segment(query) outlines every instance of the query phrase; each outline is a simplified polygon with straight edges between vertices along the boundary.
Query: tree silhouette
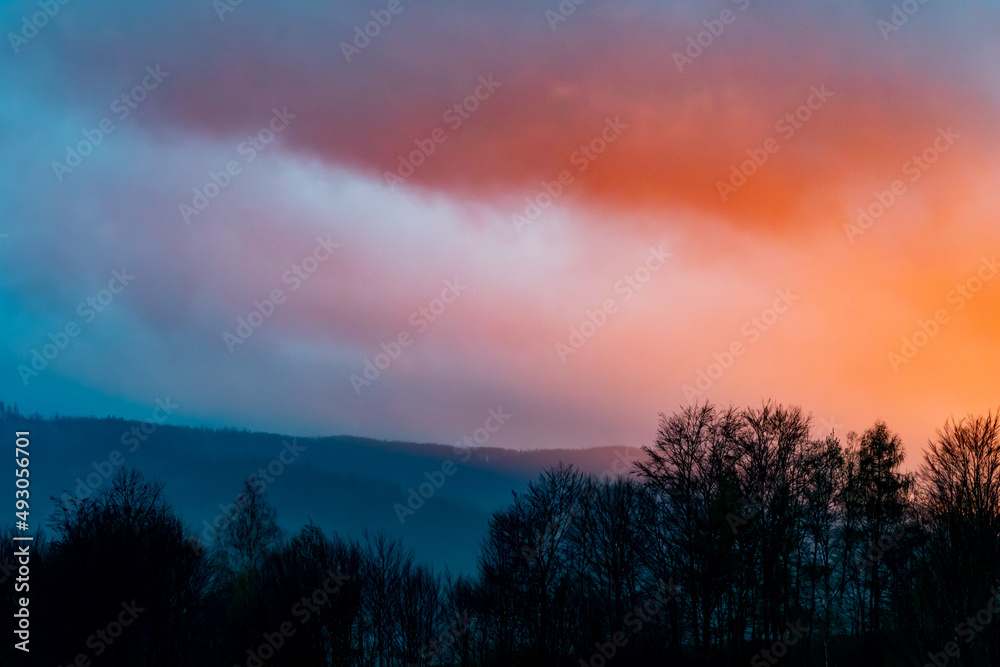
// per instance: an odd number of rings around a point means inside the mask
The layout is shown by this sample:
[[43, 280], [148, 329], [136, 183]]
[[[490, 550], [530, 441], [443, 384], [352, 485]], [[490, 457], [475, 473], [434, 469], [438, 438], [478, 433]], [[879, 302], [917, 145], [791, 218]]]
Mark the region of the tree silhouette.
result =
[[851, 476], [847, 492], [855, 509], [856, 528], [863, 553], [856, 554], [855, 561], [862, 565], [863, 578], [867, 578], [867, 598], [861, 606], [862, 631], [867, 633], [875, 661], [879, 660], [880, 640], [876, 637], [882, 628], [882, 612], [887, 602], [885, 597], [891, 572], [887, 571], [888, 561], [879, 556], [879, 543], [888, 544], [887, 538], [904, 527], [909, 500], [908, 494], [912, 484], [912, 478], [897, 471], [905, 458], [900, 438], [889, 430], [884, 422], [878, 421], [861, 436], [857, 449], [850, 451], [856, 462], [855, 474]]
[[256, 570], [260, 569], [268, 552], [277, 546], [283, 534], [276, 521], [277, 511], [268, 501], [260, 484], [254, 477], [244, 481], [243, 490], [236, 500], [234, 512], [227, 527], [221, 531], [220, 542], [231, 566], [236, 570], [246, 567]]
[[[46, 638], [43, 656], [51, 656], [53, 663], [70, 662], [80, 653], [100, 654], [104, 665], [174, 665], [192, 658], [197, 649], [193, 638], [201, 635], [211, 576], [207, 563], [187, 545], [189, 536], [164, 499], [162, 485], [147, 481], [135, 470], [120, 469], [108, 487], [93, 497], [67, 507], [60, 505], [50, 522], [57, 535], [47, 556], [44, 598], [59, 631]], [[108, 641], [93, 635], [120, 619], [124, 609], [134, 618], [118, 640]]]
[[[1000, 414], [948, 420], [925, 451], [918, 474], [903, 474], [901, 440], [881, 420], [843, 444], [831, 433], [812, 439], [809, 418], [797, 407], [768, 402], [746, 409], [698, 404], [661, 418], [657, 437], [629, 477], [597, 480], [564, 465], [544, 470], [490, 517], [475, 574], [443, 575], [420, 563], [401, 541], [379, 533], [354, 541], [309, 524], [284, 542], [275, 511], [259, 487], [248, 479], [213, 555], [191, 548], [192, 537], [167, 502], [163, 486], [125, 468], [89, 498], [60, 503], [51, 518], [52, 541], [39, 534], [31, 552], [36, 649], [28, 657], [0, 648], [2, 664], [203, 665], [329, 666], [644, 665], [713, 666], [809, 665], [891, 667], [916, 664], [1000, 665]], [[0, 533], [0, 577], [6, 577], [0, 604], [14, 610], [12, 530]], [[131, 608], [135, 617], [117, 626]]]
[[[994, 601], [993, 608], [1000, 611], [1000, 605], [997, 601], [1000, 588], [1000, 415], [991, 413], [984, 416], [970, 416], [960, 421], [949, 420], [928, 447], [920, 473], [921, 503], [926, 523], [927, 539], [924, 554], [926, 560], [920, 574], [920, 584], [912, 589], [921, 599], [923, 609], [931, 612], [933, 623], [928, 624], [933, 645], [942, 646], [957, 635], [962, 649], [963, 664], [992, 665], [1000, 663], [1000, 617], [985, 625], [981, 620], [959, 625]], [[944, 596], [935, 595], [935, 591], [948, 591]]]

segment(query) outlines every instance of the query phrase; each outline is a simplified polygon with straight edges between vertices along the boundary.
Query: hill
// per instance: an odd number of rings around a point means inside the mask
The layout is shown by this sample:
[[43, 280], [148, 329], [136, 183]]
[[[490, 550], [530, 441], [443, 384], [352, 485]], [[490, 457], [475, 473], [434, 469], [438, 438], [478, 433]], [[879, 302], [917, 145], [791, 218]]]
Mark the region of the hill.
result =
[[147, 478], [165, 483], [165, 495], [200, 538], [211, 540], [213, 523], [220, 522], [239, 494], [245, 479], [253, 474], [278, 510], [279, 524], [291, 533], [311, 519], [325, 530], [358, 537], [366, 530], [401, 538], [427, 563], [456, 572], [472, 572], [490, 514], [510, 501], [511, 491], [524, 489], [544, 468], [564, 464], [599, 476], [623, 469], [642, 452], [636, 448], [608, 447], [582, 450], [552, 449], [517, 451], [488, 447], [464, 449], [432, 443], [388, 442], [349, 436], [297, 438], [275, 434], [163, 425], [112, 418], [28, 417], [2, 416], [3, 432], [30, 429], [33, 449], [32, 486], [36, 517], [47, 516], [57, 507], [48, 497], [66, 500], [85, 497], [103, 486], [119, 467], [138, 468]]

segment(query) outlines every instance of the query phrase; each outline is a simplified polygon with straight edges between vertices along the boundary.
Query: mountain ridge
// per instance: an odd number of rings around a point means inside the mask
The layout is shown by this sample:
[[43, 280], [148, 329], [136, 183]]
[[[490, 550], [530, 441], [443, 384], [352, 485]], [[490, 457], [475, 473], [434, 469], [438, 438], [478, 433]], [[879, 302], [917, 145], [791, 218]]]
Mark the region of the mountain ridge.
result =
[[637, 448], [611, 446], [590, 448], [518, 450], [484, 446], [465, 449], [443, 444], [380, 440], [358, 436], [293, 437], [280, 434], [138, 421], [118, 417], [28, 416], [6, 413], [0, 419], [6, 432], [30, 429], [35, 448], [32, 463], [32, 496], [56, 501], [35, 504], [36, 511], [47, 517], [60, 504], [95, 494], [119, 468], [132, 468], [165, 485], [164, 492], [197, 537], [212, 537], [212, 526], [238, 498], [244, 480], [254, 475], [278, 510], [279, 523], [290, 535], [310, 520], [332, 532], [358, 538], [366, 530], [400, 538], [417, 553], [418, 558], [452, 571], [469, 572], [475, 568], [475, 556], [491, 513], [508, 503], [513, 491], [522, 491], [544, 468], [567, 465], [597, 477], [622, 472], [643, 453]]

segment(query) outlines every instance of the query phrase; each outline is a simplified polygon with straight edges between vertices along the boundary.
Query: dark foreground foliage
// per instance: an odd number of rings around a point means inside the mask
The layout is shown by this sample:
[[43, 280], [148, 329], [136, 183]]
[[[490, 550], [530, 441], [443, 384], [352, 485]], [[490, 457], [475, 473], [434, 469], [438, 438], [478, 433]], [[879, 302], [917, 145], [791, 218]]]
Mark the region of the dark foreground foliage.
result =
[[[811, 439], [809, 418], [797, 408], [768, 404], [743, 410], [699, 404], [662, 419], [657, 440], [629, 476], [598, 480], [566, 467], [550, 469], [491, 518], [475, 577], [434, 573], [400, 543], [375, 534], [348, 539], [309, 525], [290, 538], [284, 536], [266, 499], [248, 482], [235, 516], [212, 545], [198, 541], [164, 500], [162, 486], [126, 469], [98, 494], [53, 514], [51, 542], [38, 538], [32, 557], [32, 649], [29, 656], [13, 651], [10, 637], [0, 649], [2, 664], [126, 666], [515, 665], [661, 665], [1000, 666], [1000, 422], [996, 414], [948, 422], [928, 446], [918, 475], [902, 475], [903, 449], [898, 437], [881, 421], [860, 435]], [[8, 619], [15, 608], [10, 530], [0, 542], [3, 609]]]

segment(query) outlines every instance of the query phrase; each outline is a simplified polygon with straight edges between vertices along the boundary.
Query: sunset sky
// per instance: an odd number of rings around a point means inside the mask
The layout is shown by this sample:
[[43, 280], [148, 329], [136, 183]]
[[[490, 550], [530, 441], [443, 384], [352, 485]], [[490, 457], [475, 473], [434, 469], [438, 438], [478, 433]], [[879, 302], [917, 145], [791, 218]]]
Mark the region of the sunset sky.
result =
[[0, 79], [0, 336], [0, 397], [31, 411], [147, 418], [166, 396], [180, 407], [174, 421], [305, 434], [339, 434], [451, 443], [481, 427], [493, 407], [512, 415], [488, 444], [516, 448], [651, 444], [660, 412], [674, 412], [694, 398], [741, 406], [771, 398], [812, 411], [817, 432], [863, 430], [882, 417], [915, 456], [946, 418], [1000, 407], [1000, 76], [1000, 3], [836, 2], [563, 0], [452, 1], [414, 0], [68, 2], [46, 16], [37, 1], [3, 3]]

